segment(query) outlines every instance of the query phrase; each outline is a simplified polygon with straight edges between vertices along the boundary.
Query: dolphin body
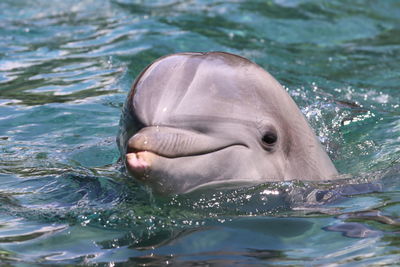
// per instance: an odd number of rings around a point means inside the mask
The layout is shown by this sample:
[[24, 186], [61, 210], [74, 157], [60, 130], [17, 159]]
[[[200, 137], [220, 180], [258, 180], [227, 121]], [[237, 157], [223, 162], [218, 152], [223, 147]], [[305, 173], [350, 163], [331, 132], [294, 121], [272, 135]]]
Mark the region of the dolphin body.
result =
[[188, 192], [202, 186], [223, 183], [261, 183], [271, 181], [306, 180], [312, 181], [333, 179], [337, 177], [337, 171], [294, 101], [274, 78], [259, 66], [243, 57], [223, 52], [209, 52], [207, 53], [182, 53], [170, 55], [160, 58], [145, 68], [135, 81], [123, 108], [117, 141], [121, 155], [129, 174], [148, 185], [156, 192], [164, 194], [176, 194]]

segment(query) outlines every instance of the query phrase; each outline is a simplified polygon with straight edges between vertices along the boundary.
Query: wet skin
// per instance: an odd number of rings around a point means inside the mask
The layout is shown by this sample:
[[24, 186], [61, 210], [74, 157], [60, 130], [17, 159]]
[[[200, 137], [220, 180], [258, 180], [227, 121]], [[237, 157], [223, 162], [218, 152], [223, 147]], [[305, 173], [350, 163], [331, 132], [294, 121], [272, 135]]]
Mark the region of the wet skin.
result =
[[219, 52], [208, 53], [187, 53], [175, 54], [160, 58], [147, 67], [137, 78], [127, 98], [120, 121], [120, 130], [117, 140], [122, 157], [129, 173], [135, 178], [152, 187], [155, 192], [166, 194], [188, 192], [201, 186], [219, 183], [234, 183], [238, 182], [259, 183], [270, 181], [305, 180], [325, 180], [337, 178], [337, 171], [294, 101], [271, 75], [254, 63], [237, 55]]

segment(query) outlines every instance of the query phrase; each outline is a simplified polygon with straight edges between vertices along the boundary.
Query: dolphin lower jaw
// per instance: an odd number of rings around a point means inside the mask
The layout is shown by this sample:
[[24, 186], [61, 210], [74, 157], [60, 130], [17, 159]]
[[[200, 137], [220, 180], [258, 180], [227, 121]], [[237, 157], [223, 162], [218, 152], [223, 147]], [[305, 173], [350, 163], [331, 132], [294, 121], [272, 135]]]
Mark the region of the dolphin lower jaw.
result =
[[151, 169], [151, 165], [153, 160], [154, 160], [155, 155], [153, 153], [145, 151], [141, 151], [143, 152], [135, 152], [127, 153], [125, 156], [125, 164], [129, 173], [133, 174], [135, 178], [142, 180], [145, 180], [148, 176]]
[[[234, 145], [225, 147], [206, 153], [176, 157], [165, 157], [156, 153], [148, 151], [143, 151], [127, 153], [125, 163], [128, 171], [133, 177], [142, 182], [149, 185], [158, 193], [164, 194], [175, 193], [185, 193], [191, 191], [195, 187], [215, 181], [231, 181], [237, 179], [238, 172], [244, 176], [249, 176], [244, 179], [240, 176], [241, 180], [247, 180], [253, 176], [252, 171], [246, 172], [245, 175], [237, 169], [238, 166], [242, 166], [243, 161], [249, 160], [249, 156], [246, 156], [249, 151], [248, 148], [242, 145]], [[244, 165], [254, 170], [251, 166], [251, 161]], [[224, 162], [219, 161], [223, 158]]]
[[128, 148], [125, 157], [125, 163], [129, 171], [138, 174], [147, 174], [151, 171], [152, 167], [152, 163], [157, 160], [159, 160], [163, 158], [170, 159], [193, 157], [198, 157], [203, 156], [236, 146], [239, 146], [247, 148], [247, 146], [240, 144], [233, 144], [206, 151], [196, 152], [192, 154], [180, 154], [178, 153], [174, 155], [168, 154], [166, 155], [162, 153], [158, 152], [153, 149], [146, 150], [144, 151], [132, 148]]

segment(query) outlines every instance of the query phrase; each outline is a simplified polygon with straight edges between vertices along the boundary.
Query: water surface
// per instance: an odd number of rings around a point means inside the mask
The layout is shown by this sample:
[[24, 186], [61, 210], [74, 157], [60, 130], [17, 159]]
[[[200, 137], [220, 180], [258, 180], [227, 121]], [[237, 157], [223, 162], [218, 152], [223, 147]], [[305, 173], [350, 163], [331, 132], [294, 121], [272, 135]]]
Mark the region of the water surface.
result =
[[[304, 0], [246, 1], [178, 1], [76, 0], [52, 1], [2, 0], [0, 7], [0, 262], [20, 266], [36, 264], [130, 264], [153, 266], [167, 263], [177, 265], [242, 265], [249, 264], [312, 265], [335, 263], [352, 266], [394, 264], [400, 261], [400, 192], [400, 3], [396, 1], [320, 1]], [[349, 176], [345, 183], [273, 183], [245, 188], [196, 192], [188, 196], [157, 197], [125, 175], [118, 161], [119, 156], [115, 141], [121, 107], [135, 77], [148, 63], [165, 54], [187, 51], [212, 51], [216, 50], [235, 53], [251, 59], [266, 69], [282, 83], [295, 100], [309, 121], [340, 172]]]

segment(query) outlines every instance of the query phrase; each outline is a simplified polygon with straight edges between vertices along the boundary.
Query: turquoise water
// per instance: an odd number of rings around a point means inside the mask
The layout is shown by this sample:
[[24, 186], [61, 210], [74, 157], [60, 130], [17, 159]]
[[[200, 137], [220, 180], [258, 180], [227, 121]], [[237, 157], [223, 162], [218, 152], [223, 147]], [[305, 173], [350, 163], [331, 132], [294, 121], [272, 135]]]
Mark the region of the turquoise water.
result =
[[[313, 1], [309, 0], [241, 1], [184, 1], [70, 0], [58, 1], [36, 0], [2, 0], [0, 8], [0, 262], [18, 266], [28, 266], [44, 264], [86, 264], [110, 266], [117, 264], [156, 266], [162, 264], [220, 266], [245, 265], [314, 265], [334, 263], [351, 266], [395, 264], [400, 261], [400, 1]], [[125, 176], [118, 161], [119, 156], [115, 141], [121, 107], [135, 77], [148, 63], [165, 54], [186, 51], [210, 51], [214, 50], [233, 52], [249, 58], [264, 67], [282, 83], [301, 108], [340, 172], [348, 178], [343, 182], [319, 184], [293, 182], [266, 184], [248, 188], [203, 191], [184, 196], [158, 197]]]

